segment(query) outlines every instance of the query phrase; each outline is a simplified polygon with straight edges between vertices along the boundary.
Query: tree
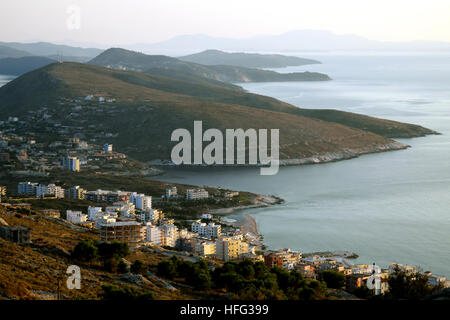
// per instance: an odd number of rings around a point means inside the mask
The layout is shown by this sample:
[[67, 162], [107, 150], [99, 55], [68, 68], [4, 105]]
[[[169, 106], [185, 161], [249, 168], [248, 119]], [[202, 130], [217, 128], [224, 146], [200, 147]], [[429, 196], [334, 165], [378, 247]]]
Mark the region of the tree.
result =
[[176, 266], [173, 262], [172, 260], [164, 260], [160, 262], [159, 262], [157, 266], [157, 275], [168, 279], [172, 279], [176, 276], [177, 272]]
[[129, 269], [127, 264], [122, 260], [119, 261], [121, 262], [119, 262], [117, 271], [120, 273], [128, 273]]
[[146, 265], [140, 260], [136, 260], [131, 266], [130, 268], [130, 272], [136, 274], [144, 274], [146, 273], [148, 269]]
[[345, 275], [342, 273], [336, 271], [328, 270], [324, 270], [326, 271], [322, 271], [321, 276], [322, 280], [327, 284], [327, 287], [331, 288], [338, 289], [342, 288], [345, 284]]
[[93, 241], [80, 241], [75, 247], [72, 253], [72, 257], [77, 260], [86, 262], [90, 262], [98, 257], [98, 249]]
[[428, 283], [428, 276], [419, 272], [406, 272], [402, 270], [398, 267], [396, 267], [393, 272], [390, 276], [388, 281], [389, 287], [389, 292], [387, 295], [388, 298], [395, 299], [414, 299], [412, 300], [422, 299], [430, 295], [434, 292], [439, 290], [439, 287], [433, 288]]

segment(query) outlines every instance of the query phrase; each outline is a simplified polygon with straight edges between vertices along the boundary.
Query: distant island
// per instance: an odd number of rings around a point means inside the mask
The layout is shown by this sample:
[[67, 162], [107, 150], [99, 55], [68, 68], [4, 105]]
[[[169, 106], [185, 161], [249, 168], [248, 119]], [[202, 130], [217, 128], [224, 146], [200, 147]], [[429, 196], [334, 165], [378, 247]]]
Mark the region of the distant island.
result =
[[180, 60], [205, 65], [222, 65], [235, 66], [249, 68], [281, 68], [291, 66], [298, 66], [314, 64], [320, 64], [320, 61], [292, 56], [288, 56], [277, 54], [266, 54], [246, 53], [236, 52], [230, 53], [217, 50], [206, 50], [202, 52], [190, 55], [179, 57]]
[[[225, 86], [223, 83], [258, 82], [287, 81], [322, 81], [331, 80], [329, 76], [321, 73], [303, 72], [299, 72], [284, 74], [271, 71], [227, 65], [208, 65], [208, 66], [161, 55], [149, 55], [119, 48], [112, 48], [105, 51], [90, 61], [89, 64], [121, 70], [142, 72], [202, 84], [211, 84], [229, 88], [229, 85]], [[217, 83], [218, 80], [223, 84]]]

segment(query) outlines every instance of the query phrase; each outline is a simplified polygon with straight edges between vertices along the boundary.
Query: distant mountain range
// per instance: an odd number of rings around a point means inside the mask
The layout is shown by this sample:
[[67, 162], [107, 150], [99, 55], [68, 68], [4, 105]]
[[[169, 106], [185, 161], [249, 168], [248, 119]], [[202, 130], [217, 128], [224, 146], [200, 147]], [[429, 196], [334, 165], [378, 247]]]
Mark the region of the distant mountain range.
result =
[[0, 46], [0, 59], [7, 58], [18, 58], [26, 56], [30, 56], [31, 54], [27, 52], [9, 47], [1, 45]]
[[[221, 130], [228, 128], [280, 128], [280, 159], [297, 164], [296, 160], [310, 162], [320, 158], [324, 161], [340, 160], [367, 153], [401, 149], [407, 147], [388, 138], [420, 136], [434, 132], [419, 126], [333, 110], [313, 110], [301, 109], [275, 99], [259, 95], [138, 72], [134, 72], [76, 63], [54, 63], [21, 76], [0, 88], [0, 119], [32, 113], [45, 106], [52, 122], [80, 130], [101, 143], [109, 142], [114, 144], [118, 151], [126, 153], [139, 160], [170, 159], [171, 148], [176, 144], [170, 141], [172, 130], [179, 128], [192, 129], [194, 120], [202, 120], [205, 128], [217, 128]], [[90, 95], [101, 96], [115, 102], [101, 102], [97, 99], [85, 100]], [[97, 138], [106, 132], [117, 134], [116, 138]], [[52, 136], [46, 131], [46, 139], [58, 139]], [[52, 125], [41, 119], [43, 126]]]
[[158, 55], [148, 55], [132, 51], [119, 48], [113, 48], [105, 51], [89, 62], [89, 64], [99, 66], [122, 70], [143, 72], [202, 84], [216, 85], [229, 88], [228, 83], [249, 82], [286, 81], [318, 81], [331, 80], [327, 75], [318, 73], [302, 72], [283, 74], [265, 70], [255, 69], [226, 65], [205, 65], [189, 62], [166, 56]]
[[[76, 47], [65, 45], [61, 45], [45, 42], [28, 43], [8, 42], [0, 42], [0, 58], [5, 57], [12, 57], [35, 56], [43, 56], [56, 57], [57, 55], [61, 55], [64, 61], [70, 60], [68, 61], [76, 60], [77, 62], [81, 62], [88, 61], [99, 54], [104, 50], [93, 48], [84, 48]], [[2, 46], [10, 49], [14, 49], [20, 52], [13, 55], [2, 55]]]
[[260, 54], [238, 53], [239, 52], [231, 53], [215, 50], [207, 50], [202, 52], [190, 55], [179, 57], [180, 60], [206, 65], [220, 65], [237, 66], [249, 68], [279, 68], [291, 66], [297, 66], [313, 64], [320, 64], [320, 61], [291, 56], [287, 56], [276, 54]]
[[26, 57], [14, 58], [6, 58], [0, 59], [0, 74], [9, 75], [20, 75], [28, 72], [56, 62], [56, 60], [45, 57], [33, 56], [24, 56]]
[[450, 42], [428, 41], [392, 42], [370, 40], [360, 36], [354, 35], [339, 35], [328, 31], [312, 30], [298, 30], [276, 35], [261, 35], [242, 39], [238, 39], [215, 37], [202, 34], [177, 36], [168, 40], [152, 44], [146, 44], [144, 43], [127, 46], [127, 48], [148, 53], [156, 53], [172, 55], [184, 55], [211, 49], [230, 51], [261, 52], [290, 52], [313, 51], [450, 51]]

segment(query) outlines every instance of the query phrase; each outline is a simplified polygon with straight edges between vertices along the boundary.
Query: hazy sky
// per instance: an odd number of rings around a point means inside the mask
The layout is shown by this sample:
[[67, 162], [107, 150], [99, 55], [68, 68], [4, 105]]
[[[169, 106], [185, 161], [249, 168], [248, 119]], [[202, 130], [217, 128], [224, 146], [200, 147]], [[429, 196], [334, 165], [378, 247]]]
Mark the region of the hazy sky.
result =
[[[310, 29], [327, 30], [340, 34], [356, 34], [375, 40], [397, 41], [420, 40], [433, 40], [450, 41], [450, 0], [269, 0], [229, 0], [223, 1], [209, 0], [9, 0], [0, 0], [0, 41], [59, 41], [70, 40], [77, 42], [108, 44], [150, 43], [165, 40], [176, 35], [201, 33], [216, 36], [239, 38], [262, 34], [277, 34], [298, 29]], [[72, 4], [80, 8], [80, 25], [77, 24], [76, 11], [68, 10]]]

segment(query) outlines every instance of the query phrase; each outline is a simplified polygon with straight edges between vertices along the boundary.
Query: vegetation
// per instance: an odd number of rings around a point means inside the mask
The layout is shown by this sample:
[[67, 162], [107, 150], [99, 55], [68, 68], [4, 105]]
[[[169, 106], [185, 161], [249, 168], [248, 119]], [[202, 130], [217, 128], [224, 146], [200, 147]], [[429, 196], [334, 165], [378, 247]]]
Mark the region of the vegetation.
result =
[[[99, 66], [110, 67], [121, 69], [125, 68], [131, 71], [138, 71], [183, 80], [189, 80], [190, 83], [207, 84], [230, 89], [240, 89], [235, 86], [231, 87], [228, 83], [245, 82], [280, 81], [331, 80], [328, 76], [320, 73], [305, 73], [301, 72], [286, 74], [282, 74], [271, 71], [255, 69], [234, 64], [225, 63], [220, 65], [208, 66], [159, 55], [148, 55], [136, 52], [118, 48], [112, 48], [104, 52], [89, 62], [90, 64]], [[271, 56], [271, 61], [283, 59]]]
[[329, 270], [325, 270], [321, 272], [321, 277], [323, 281], [327, 284], [327, 287], [337, 289], [344, 287], [345, 283], [345, 276], [343, 273], [335, 271]]
[[113, 285], [106, 285], [102, 287], [104, 292], [102, 297], [106, 300], [123, 301], [137, 300], [139, 301], [154, 300], [154, 296], [151, 292], [139, 290], [129, 286], [125, 286], [121, 287]]
[[[378, 133], [392, 136], [393, 131], [402, 136], [422, 135], [433, 131], [416, 126], [368, 117], [360, 116], [360, 129], [333, 123], [333, 115], [325, 121], [318, 120], [318, 114], [307, 115], [305, 111], [274, 99], [235, 90], [229, 90], [214, 86], [208, 86], [136, 72], [129, 72], [75, 63], [51, 64], [22, 76], [0, 88], [0, 118], [28, 112], [39, 106], [46, 105], [53, 111], [52, 116], [63, 125], [87, 128], [92, 125], [100, 132], [109, 132], [118, 133], [116, 138], [99, 139], [99, 143], [113, 143], [117, 150], [139, 160], [148, 161], [152, 159], [170, 159], [170, 154], [175, 142], [171, 142], [171, 134], [175, 128], [185, 128], [193, 132], [193, 121], [202, 119], [203, 129], [216, 128], [223, 130], [227, 128], [259, 129], [280, 128], [280, 159], [302, 159], [328, 153], [335, 153], [350, 157], [356, 154], [377, 151], [380, 146], [391, 145], [393, 141], [371, 132], [371, 128]], [[116, 99], [116, 103], [72, 102], [95, 92]], [[345, 113], [339, 113], [336, 121], [353, 123], [354, 114]], [[79, 104], [83, 105], [82, 111], [77, 112], [77, 120], [66, 116]], [[86, 129], [87, 138], [95, 137], [95, 133], [90, 134]], [[355, 152], [349, 154], [349, 149]]]
[[321, 299], [325, 297], [326, 291], [326, 286], [323, 282], [303, 279], [300, 273], [294, 271], [290, 272], [276, 267], [276, 268], [269, 269], [261, 262], [254, 263], [248, 260], [243, 261], [238, 263], [234, 262], [228, 262], [220, 267], [216, 267], [212, 272], [204, 260], [194, 263], [181, 260], [174, 257], [168, 260], [164, 260], [159, 263], [157, 267], [157, 272], [159, 276], [169, 279], [184, 279], [187, 285], [191, 285], [198, 289], [206, 289], [213, 288], [232, 293], [236, 299], [254, 300], [273, 299], [285, 299], [308, 300]]
[[[72, 258], [81, 261], [86, 262], [90, 262], [97, 261], [102, 263], [105, 270], [110, 272], [123, 271], [123, 265], [119, 268], [120, 262], [123, 262], [122, 258], [126, 257], [129, 253], [129, 248], [127, 243], [125, 243], [114, 241], [110, 243], [95, 241], [89, 240], [91, 241], [82, 241], [77, 244], [72, 252]], [[138, 264], [135, 268], [139, 268]]]
[[130, 272], [136, 274], [144, 274], [148, 271], [148, 267], [140, 260], [136, 260], [131, 266], [130, 268]]
[[287, 56], [276, 54], [261, 54], [239, 53], [237, 52], [233, 53], [229, 53], [217, 50], [205, 50], [205, 51], [198, 53], [181, 57], [178, 59], [185, 61], [206, 65], [225, 65], [238, 66], [248, 68], [280, 68], [290, 66], [296, 66], [321, 63], [319, 61], [291, 56]]
[[390, 276], [388, 281], [389, 287], [389, 291], [386, 296], [387, 298], [396, 300], [401, 299], [407, 299], [414, 300], [423, 299], [432, 295], [432, 294], [442, 290], [440, 286], [434, 287], [430, 286], [428, 282], [428, 276], [422, 273], [418, 272], [406, 272], [397, 267], [394, 271]]

